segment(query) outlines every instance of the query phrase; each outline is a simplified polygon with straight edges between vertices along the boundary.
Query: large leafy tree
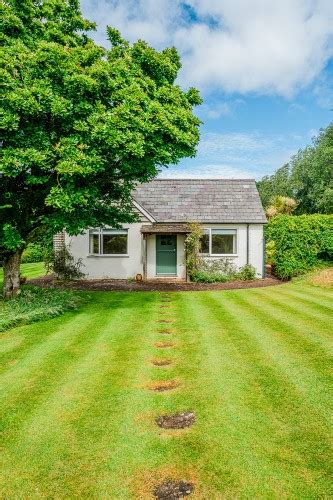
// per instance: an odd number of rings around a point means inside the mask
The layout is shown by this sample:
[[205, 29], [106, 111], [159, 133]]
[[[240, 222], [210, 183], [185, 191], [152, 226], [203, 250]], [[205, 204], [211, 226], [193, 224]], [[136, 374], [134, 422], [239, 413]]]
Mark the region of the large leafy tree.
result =
[[333, 212], [333, 124], [330, 124], [326, 129], [322, 130], [318, 137], [313, 140], [312, 144], [294, 155], [289, 163], [280, 168], [272, 175], [263, 177], [257, 184], [263, 205], [266, 208], [273, 203], [276, 196], [291, 197], [297, 201], [296, 213], [301, 214], [324, 213], [329, 214]]
[[294, 191], [299, 204], [298, 209], [299, 213], [324, 213], [328, 214], [333, 213], [333, 124], [331, 124], [315, 138], [312, 145], [300, 151], [292, 159], [290, 163], [291, 171], [290, 181], [294, 187]]
[[290, 181], [290, 168], [288, 163], [278, 169], [274, 174], [265, 176], [259, 181], [257, 182], [257, 186], [261, 199], [264, 208], [270, 206], [276, 196], [286, 196], [291, 197], [293, 193], [292, 187]]
[[63, 230], [75, 235], [88, 226], [115, 225], [133, 220], [130, 198], [131, 190], [136, 183], [151, 180], [163, 166], [176, 163], [183, 157], [194, 156], [199, 137], [199, 119], [193, 115], [193, 106], [200, 103], [199, 93], [194, 88], [184, 92], [175, 82], [180, 66], [180, 60], [176, 50], [172, 48], [157, 52], [142, 41], [129, 45], [115, 29], [108, 28], [109, 51], [97, 45], [86, 35], [95, 25], [81, 17], [78, 0], [6, 0], [1, 6], [1, 69], [4, 80], [1, 130], [2, 140], [0, 174], [0, 252], [4, 265], [4, 294], [10, 296], [19, 290], [19, 267], [21, 254], [27, 242], [33, 239], [40, 229], [46, 227], [54, 233]]

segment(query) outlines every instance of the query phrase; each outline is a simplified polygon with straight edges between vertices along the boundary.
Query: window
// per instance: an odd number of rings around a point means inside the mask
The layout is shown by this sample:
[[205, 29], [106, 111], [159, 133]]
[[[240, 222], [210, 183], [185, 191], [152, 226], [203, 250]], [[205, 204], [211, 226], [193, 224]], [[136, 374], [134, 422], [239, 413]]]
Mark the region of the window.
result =
[[211, 254], [236, 254], [236, 230], [230, 229], [211, 229]]
[[237, 229], [208, 229], [207, 227], [204, 231], [203, 235], [201, 239], [201, 254], [218, 255], [235, 255], [237, 252]]
[[89, 248], [90, 254], [101, 255], [127, 255], [127, 250], [128, 230], [119, 229], [94, 229], [89, 231]]
[[204, 229], [203, 232], [203, 234], [201, 238], [201, 245], [200, 252], [203, 254], [209, 254], [210, 252], [209, 247], [210, 247], [209, 243], [210, 235], [210, 230], [208, 229]]

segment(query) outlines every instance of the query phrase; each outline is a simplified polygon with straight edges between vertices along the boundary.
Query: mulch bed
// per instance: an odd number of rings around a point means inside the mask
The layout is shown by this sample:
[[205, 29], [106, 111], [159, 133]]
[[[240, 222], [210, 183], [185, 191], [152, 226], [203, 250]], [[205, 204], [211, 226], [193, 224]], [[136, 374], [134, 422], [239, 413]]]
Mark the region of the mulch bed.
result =
[[[56, 287], [78, 290], [99, 291], [165, 291], [169, 292], [174, 291], [198, 291], [221, 290], [249, 288], [264, 287], [269, 286], [278, 285], [284, 282], [272, 277], [250, 281], [236, 281], [225, 283], [210, 283], [165, 282], [167, 283], [150, 281], [136, 282], [131, 282], [127, 280], [102, 279], [80, 280], [73, 281], [66, 283], [62, 283], [56, 280], [51, 274], [40, 278], [32, 279], [27, 281], [28, 284], [39, 286], [47, 288]], [[168, 303], [167, 296], [163, 299]]]
[[185, 481], [176, 481], [169, 479], [167, 479], [160, 484], [156, 486], [153, 492], [154, 497], [160, 500], [172, 500], [184, 497], [190, 495], [194, 490], [194, 486], [192, 483]]
[[159, 416], [155, 420], [157, 425], [162, 428], [167, 429], [181, 429], [186, 428], [192, 426], [195, 421], [195, 414], [192, 412], [184, 412], [179, 414]]

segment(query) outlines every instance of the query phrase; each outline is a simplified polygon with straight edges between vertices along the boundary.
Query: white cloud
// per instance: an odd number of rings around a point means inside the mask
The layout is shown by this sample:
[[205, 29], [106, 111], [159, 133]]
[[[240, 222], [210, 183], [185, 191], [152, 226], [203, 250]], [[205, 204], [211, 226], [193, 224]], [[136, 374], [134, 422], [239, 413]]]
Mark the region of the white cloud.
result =
[[161, 172], [160, 177], [178, 177], [182, 178], [203, 177], [244, 178], [259, 178], [274, 171], [290, 160], [291, 156], [297, 152], [301, 142], [299, 136], [275, 134], [267, 135], [257, 132], [255, 133], [207, 133], [202, 135], [196, 158], [184, 160], [178, 165], [171, 166]]
[[320, 74], [329, 59], [333, 54], [333, 0], [281, 0], [277, 1], [257, 0], [188, 0], [187, 5], [191, 7], [192, 23], [188, 11], [181, 0], [82, 0], [82, 7], [84, 14], [98, 22], [99, 30], [95, 39], [105, 44], [105, 26], [109, 24], [120, 29], [124, 36], [132, 41], [141, 37], [159, 49], [168, 45], [176, 45], [182, 55], [183, 67], [180, 77], [181, 84], [194, 85], [205, 91], [217, 89], [229, 92], [248, 92], [273, 93], [290, 97], [297, 89], [310, 83]]

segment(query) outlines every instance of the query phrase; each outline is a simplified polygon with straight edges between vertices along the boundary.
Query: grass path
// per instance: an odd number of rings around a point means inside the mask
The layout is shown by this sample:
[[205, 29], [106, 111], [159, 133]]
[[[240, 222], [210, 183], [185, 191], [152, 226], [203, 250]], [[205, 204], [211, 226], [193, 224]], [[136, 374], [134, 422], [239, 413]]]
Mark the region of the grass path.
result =
[[[149, 498], [154, 485], [168, 477], [194, 481], [196, 498], [328, 498], [333, 494], [329, 477], [332, 437], [331, 416], [332, 292], [299, 282], [270, 288], [215, 292], [170, 293], [170, 308], [161, 308], [161, 293], [94, 293], [91, 300], [78, 310], [48, 321], [10, 330], [0, 337], [1, 366], [0, 370], [2, 443], [0, 496], [6, 498]], [[191, 428], [183, 430], [161, 430], [154, 422], [156, 416], [188, 410], [196, 413], [196, 422]], [[151, 382], [174, 380], [180, 384], [176, 389], [160, 393], [149, 390]], [[172, 360], [171, 366], [155, 367], [150, 360], [167, 357]], [[170, 336], [159, 333], [161, 317], [173, 322], [164, 325], [173, 332]], [[155, 343], [171, 340], [175, 346], [163, 349], [155, 348]]]

